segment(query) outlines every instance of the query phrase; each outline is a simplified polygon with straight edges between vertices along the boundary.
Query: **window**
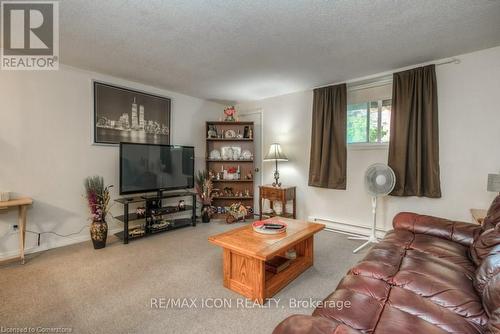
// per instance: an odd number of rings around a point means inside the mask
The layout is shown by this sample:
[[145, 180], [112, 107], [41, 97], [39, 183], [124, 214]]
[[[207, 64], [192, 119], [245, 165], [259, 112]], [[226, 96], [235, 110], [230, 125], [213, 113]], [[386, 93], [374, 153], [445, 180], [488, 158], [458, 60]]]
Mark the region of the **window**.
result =
[[349, 104], [347, 111], [347, 140], [348, 144], [368, 144], [385, 143], [389, 142], [390, 130], [391, 99], [387, 100], [381, 100], [364, 103]]

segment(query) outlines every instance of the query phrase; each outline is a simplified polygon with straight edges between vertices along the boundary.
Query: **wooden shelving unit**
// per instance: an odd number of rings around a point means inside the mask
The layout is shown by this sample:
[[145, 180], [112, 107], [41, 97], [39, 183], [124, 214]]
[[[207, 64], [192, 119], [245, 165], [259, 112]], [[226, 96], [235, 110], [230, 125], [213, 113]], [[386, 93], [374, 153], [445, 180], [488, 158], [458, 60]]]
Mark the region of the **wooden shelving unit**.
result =
[[[210, 152], [217, 150], [222, 153], [222, 147], [240, 147], [242, 152], [248, 149], [254, 156], [255, 152], [253, 136], [245, 138], [226, 138], [224, 135], [227, 130], [233, 130], [243, 135], [246, 126], [253, 134], [254, 128], [254, 122], [236, 122], [210, 121], [206, 123], [206, 166], [206, 170], [210, 171], [214, 174], [219, 172], [223, 169], [227, 169], [231, 167], [240, 167], [240, 179], [235, 180], [221, 179], [213, 179], [215, 189], [221, 193], [220, 195], [215, 197], [213, 201], [213, 206], [220, 208], [227, 207], [234, 203], [240, 202], [251, 210], [251, 216], [253, 216], [254, 208], [254, 181], [253, 177], [254, 171], [254, 163], [253, 159], [249, 160], [235, 159], [218, 160], [210, 159]], [[223, 193], [226, 188], [231, 188], [235, 194], [249, 192], [249, 196], [229, 196]], [[218, 136], [223, 135], [223, 137], [209, 138], [208, 133], [210, 128], [216, 128]], [[220, 218], [225, 217], [225, 213], [220, 214], [216, 214], [214, 218]], [[251, 179], [246, 178], [249, 173], [253, 174]]]

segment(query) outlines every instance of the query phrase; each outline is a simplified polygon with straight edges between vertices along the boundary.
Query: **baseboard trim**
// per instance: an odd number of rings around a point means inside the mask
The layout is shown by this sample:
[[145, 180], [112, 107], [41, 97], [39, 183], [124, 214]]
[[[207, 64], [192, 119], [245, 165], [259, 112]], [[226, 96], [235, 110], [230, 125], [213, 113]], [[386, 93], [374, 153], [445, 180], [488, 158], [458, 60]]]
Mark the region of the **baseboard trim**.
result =
[[[368, 236], [370, 233], [371, 227], [369, 226], [350, 224], [352, 223], [339, 222], [332, 219], [319, 217], [310, 216], [308, 219], [309, 221], [322, 223], [326, 225], [326, 230], [334, 232], [348, 235], [353, 236]], [[386, 234], [388, 230], [377, 228], [376, 231], [376, 236], [382, 238]]]
[[[67, 246], [78, 243], [84, 242], [90, 240], [90, 236], [87, 232], [87, 234], [79, 236], [71, 237], [58, 237], [57, 241], [52, 240], [39, 246], [29, 247], [31, 248], [25, 248], [25, 254], [31, 254], [45, 251], [56, 248]], [[19, 253], [19, 249], [3, 252], [0, 253], [0, 262], [9, 262], [13, 261], [20, 256]], [[122, 228], [116, 228], [108, 231], [108, 235], [114, 234], [123, 230]]]

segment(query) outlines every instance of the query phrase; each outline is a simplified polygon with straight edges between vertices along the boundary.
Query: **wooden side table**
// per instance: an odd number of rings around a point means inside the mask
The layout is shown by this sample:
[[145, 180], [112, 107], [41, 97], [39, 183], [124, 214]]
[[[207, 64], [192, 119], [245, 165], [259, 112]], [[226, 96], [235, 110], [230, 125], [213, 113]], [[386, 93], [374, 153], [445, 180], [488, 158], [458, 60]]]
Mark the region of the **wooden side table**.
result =
[[[296, 219], [296, 186], [289, 186], [275, 187], [271, 185], [264, 185], [259, 187], [259, 219], [263, 220], [262, 219], [263, 213], [262, 214], [263, 202], [265, 199], [269, 200], [271, 209], [274, 209], [274, 202], [279, 200], [282, 204], [282, 212], [279, 216]], [[293, 213], [286, 213], [286, 205], [288, 201], [293, 201]], [[274, 214], [270, 215], [274, 217]]]
[[471, 214], [475, 223], [482, 225], [483, 222], [485, 217], [487, 216], [487, 210], [483, 209], [470, 209]]
[[23, 198], [13, 199], [8, 201], [4, 201], [0, 202], [0, 210], [7, 210], [14, 207], [18, 207], [18, 217], [19, 237], [19, 241], [20, 255], [21, 263], [24, 264], [25, 262], [24, 250], [25, 246], [26, 219], [27, 207], [33, 203], [33, 199], [25, 197], [27, 198]]

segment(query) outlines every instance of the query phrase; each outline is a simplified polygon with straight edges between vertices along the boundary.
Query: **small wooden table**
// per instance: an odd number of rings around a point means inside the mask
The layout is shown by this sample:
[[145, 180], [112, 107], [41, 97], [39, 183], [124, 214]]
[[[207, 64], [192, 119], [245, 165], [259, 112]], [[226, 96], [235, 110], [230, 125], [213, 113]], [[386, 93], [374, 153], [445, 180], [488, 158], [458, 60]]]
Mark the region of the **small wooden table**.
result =
[[[223, 283], [225, 287], [257, 302], [263, 304], [266, 298], [270, 298], [313, 264], [313, 248], [314, 234], [322, 230], [326, 225], [316, 223], [312, 223], [284, 218], [275, 217], [270, 219], [283, 221], [288, 224], [287, 231], [276, 235], [265, 235], [254, 231], [251, 224], [220, 234], [208, 238], [210, 242], [223, 248]], [[276, 274], [265, 270], [265, 261], [278, 255], [283, 256], [288, 249], [295, 249], [297, 256], [286, 269]]]
[[25, 246], [26, 219], [27, 207], [33, 203], [33, 199], [25, 197], [27, 198], [22, 198], [14, 199], [7, 201], [0, 201], [0, 210], [7, 210], [14, 207], [18, 207], [18, 217], [19, 237], [19, 241], [20, 255], [21, 263], [24, 264], [25, 262], [24, 250]]
[[[296, 186], [291, 186], [275, 187], [271, 185], [264, 185], [259, 187], [259, 219], [262, 220], [263, 213], [262, 212], [263, 204], [263, 200], [266, 199], [270, 201], [270, 208], [274, 210], [274, 202], [279, 200], [282, 204], [282, 212], [279, 216], [296, 219]], [[293, 205], [292, 213], [286, 213], [286, 203], [291, 200]]]
[[487, 210], [483, 209], [470, 209], [471, 214], [475, 223], [482, 225], [483, 222], [485, 217], [487, 216]]

